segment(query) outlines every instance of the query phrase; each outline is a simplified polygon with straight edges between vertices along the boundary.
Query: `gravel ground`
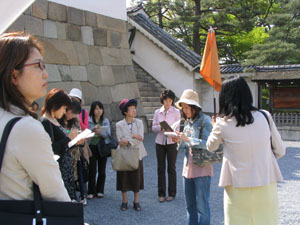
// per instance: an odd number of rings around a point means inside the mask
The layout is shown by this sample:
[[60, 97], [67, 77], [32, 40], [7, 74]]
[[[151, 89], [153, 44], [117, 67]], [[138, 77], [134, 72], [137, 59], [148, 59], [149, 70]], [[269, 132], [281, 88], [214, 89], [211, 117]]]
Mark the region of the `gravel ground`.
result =
[[[107, 164], [107, 174], [105, 190], [105, 196], [102, 200], [96, 198], [88, 201], [88, 205], [84, 209], [85, 217], [85, 221], [91, 225], [182, 225], [186, 224], [186, 216], [185, 205], [181, 172], [182, 172], [183, 152], [179, 152], [177, 160], [177, 195], [174, 201], [161, 203], [158, 202], [157, 191], [156, 157], [154, 141], [155, 135], [151, 133], [145, 135], [144, 143], [149, 155], [144, 160], [144, 174], [145, 190], [140, 191], [140, 203], [143, 211], [138, 212], [133, 209], [133, 192], [128, 192], [129, 205], [129, 209], [123, 213], [120, 209], [121, 199], [121, 193], [116, 191], [116, 173], [112, 168], [110, 158]], [[287, 155], [278, 161], [285, 181], [278, 184], [278, 188], [280, 209], [280, 225], [300, 225], [300, 142], [286, 142], [287, 150]], [[223, 213], [223, 189], [218, 187], [218, 181], [220, 173], [220, 163], [214, 165], [214, 175], [212, 179], [210, 204], [211, 208], [211, 225], [220, 225], [224, 224]]]

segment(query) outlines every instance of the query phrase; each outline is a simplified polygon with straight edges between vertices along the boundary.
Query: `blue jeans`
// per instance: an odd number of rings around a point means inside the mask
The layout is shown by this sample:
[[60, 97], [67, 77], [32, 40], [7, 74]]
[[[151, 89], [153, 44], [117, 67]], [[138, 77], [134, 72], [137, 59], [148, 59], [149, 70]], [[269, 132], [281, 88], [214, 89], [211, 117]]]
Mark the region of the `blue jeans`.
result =
[[187, 214], [188, 225], [210, 225], [210, 209], [209, 204], [210, 190], [211, 178], [210, 176], [206, 176], [204, 177], [200, 177], [188, 179], [183, 177], [184, 181], [184, 188], [186, 204]]

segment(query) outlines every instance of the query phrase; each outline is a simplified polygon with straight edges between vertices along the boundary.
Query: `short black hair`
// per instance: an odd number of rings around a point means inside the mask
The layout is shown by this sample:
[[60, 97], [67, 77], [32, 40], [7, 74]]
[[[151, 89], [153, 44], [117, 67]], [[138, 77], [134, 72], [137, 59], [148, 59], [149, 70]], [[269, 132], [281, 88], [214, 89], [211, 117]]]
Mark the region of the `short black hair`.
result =
[[123, 108], [122, 113], [125, 117], [126, 116], [125, 112], [127, 112], [129, 107], [132, 106], [138, 107], [137, 106], [137, 102], [135, 101], [133, 102], [132, 102], [126, 105], [124, 109]]
[[175, 98], [176, 97], [174, 92], [173, 91], [169, 89], [165, 89], [161, 94], [160, 96], [160, 100], [161, 104], [163, 104], [163, 100], [166, 100], [168, 98], [172, 99], [172, 105], [173, 105]]
[[230, 118], [234, 116], [236, 118], [237, 122], [236, 126], [243, 126], [253, 123], [254, 119], [251, 113], [252, 110], [257, 110], [257, 108], [253, 106], [253, 99], [250, 88], [244, 78], [240, 76], [235, 76], [223, 81], [221, 89], [219, 96], [219, 115], [224, 118], [225, 116]]

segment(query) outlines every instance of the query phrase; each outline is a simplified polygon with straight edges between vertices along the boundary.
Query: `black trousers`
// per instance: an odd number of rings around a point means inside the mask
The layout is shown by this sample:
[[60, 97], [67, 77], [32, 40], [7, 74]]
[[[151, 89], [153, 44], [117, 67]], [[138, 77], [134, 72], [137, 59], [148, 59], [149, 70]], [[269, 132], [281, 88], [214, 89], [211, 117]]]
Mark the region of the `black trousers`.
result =
[[167, 157], [168, 167], [168, 195], [172, 197], [176, 197], [176, 182], [177, 178], [176, 173], [176, 161], [178, 152], [177, 149], [177, 145], [176, 143], [174, 144], [164, 145], [156, 144], [157, 167], [158, 181], [158, 196], [161, 197], [165, 197], [166, 195], [166, 159]]
[[[90, 148], [92, 152], [92, 155], [89, 160], [90, 161], [89, 166], [89, 173], [88, 190], [88, 194], [92, 194], [95, 195], [98, 193], [103, 193], [104, 195], [104, 190], [106, 175], [106, 169], [107, 157], [100, 157], [98, 153], [97, 146], [95, 145], [90, 145]], [[97, 182], [96, 181], [97, 169], [98, 173]], [[97, 167], [97, 163], [98, 161], [98, 165]]]

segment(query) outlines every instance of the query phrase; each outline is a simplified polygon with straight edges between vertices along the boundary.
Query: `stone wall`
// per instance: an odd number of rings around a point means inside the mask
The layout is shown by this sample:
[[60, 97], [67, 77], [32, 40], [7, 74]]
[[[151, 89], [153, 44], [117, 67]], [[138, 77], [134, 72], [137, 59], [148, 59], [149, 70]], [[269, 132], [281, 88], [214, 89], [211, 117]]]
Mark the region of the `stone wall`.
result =
[[[82, 89], [84, 97], [84, 104], [87, 109], [94, 100], [99, 100], [104, 104], [105, 110], [105, 115], [114, 123], [123, 118], [118, 108], [119, 102], [124, 98], [136, 98], [140, 104], [140, 96], [135, 74], [132, 64], [132, 60], [129, 48], [127, 32], [127, 25], [125, 21], [62, 5], [44, 0], [37, 0], [34, 4], [27, 9], [14, 23], [7, 31], [26, 31], [34, 35], [43, 43], [45, 50], [44, 58], [49, 76], [48, 80], [49, 82], [48, 88], [49, 90], [55, 87], [63, 89], [68, 92], [74, 87]], [[137, 114], [140, 118], [144, 116], [143, 108], [138, 104]], [[43, 98], [37, 102], [42, 106]]]

